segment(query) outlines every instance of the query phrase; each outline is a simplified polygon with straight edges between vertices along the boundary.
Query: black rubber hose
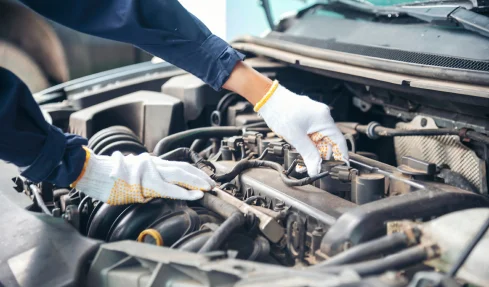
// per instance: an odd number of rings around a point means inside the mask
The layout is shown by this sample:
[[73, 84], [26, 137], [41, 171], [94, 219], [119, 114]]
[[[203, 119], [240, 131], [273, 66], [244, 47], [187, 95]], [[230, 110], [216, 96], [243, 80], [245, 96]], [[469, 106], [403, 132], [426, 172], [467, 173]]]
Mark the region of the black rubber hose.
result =
[[248, 257], [248, 260], [254, 261], [258, 261], [262, 260], [268, 256], [270, 252], [270, 243], [268, 240], [261, 236], [257, 236], [255, 240], [254, 241], [254, 245], [252, 254]]
[[206, 242], [199, 251], [198, 253], [205, 253], [216, 250], [222, 245], [237, 228], [241, 227], [244, 223], [244, 218], [242, 214], [234, 213], [229, 218], [225, 220]]
[[226, 219], [213, 234], [202, 247], [199, 251], [199, 253], [204, 253], [212, 251], [218, 249], [227, 238], [231, 235], [233, 231], [245, 224], [245, 218], [238, 208], [209, 193], [205, 193], [203, 198], [198, 202], [203, 206], [208, 209], [215, 212]]
[[92, 147], [92, 151], [96, 154], [99, 154], [101, 150], [105, 148], [107, 146], [115, 142], [127, 141], [131, 141], [140, 144], [142, 147], [143, 145], [140, 141], [135, 135], [125, 134], [116, 134], [100, 140], [97, 144]]
[[212, 112], [211, 117], [211, 122], [213, 126], [222, 126], [223, 124], [223, 120], [230, 105], [234, 103], [236, 100], [243, 99], [240, 95], [233, 92], [230, 92], [222, 97], [219, 101], [217, 105], [216, 110]]
[[218, 182], [228, 182], [232, 180], [244, 171], [248, 169], [262, 167], [266, 167], [271, 168], [279, 172], [282, 181], [288, 186], [303, 186], [311, 183], [325, 176], [329, 175], [329, 172], [324, 172], [314, 176], [301, 179], [292, 179], [288, 177], [285, 173], [284, 168], [280, 164], [273, 162], [269, 161], [257, 160], [243, 160], [238, 162], [234, 168], [228, 173], [221, 175], [214, 175], [213, 179]]
[[216, 170], [215, 166], [210, 162], [201, 157], [199, 154], [193, 151], [188, 148], [179, 148], [158, 157], [164, 160], [175, 161], [184, 161], [196, 164], [202, 164], [209, 167], [215, 172]]
[[159, 156], [169, 151], [172, 147], [186, 143], [191, 142], [196, 139], [220, 138], [241, 135], [242, 133], [242, 127], [206, 127], [202, 128], [193, 129], [174, 134], [166, 137], [158, 142], [153, 152], [154, 155]]
[[197, 139], [195, 140], [194, 140], [190, 147], [191, 152], [192, 151], [199, 152], [203, 148], [207, 141], [202, 139]]
[[92, 149], [102, 140], [113, 135], [118, 135], [122, 134], [131, 135], [135, 137], [135, 138], [139, 140], [139, 138], [134, 134], [132, 130], [124, 126], [112, 126], [101, 130], [96, 133], [91, 137], [90, 138], [88, 144], [88, 148]]
[[346, 270], [354, 270], [360, 277], [369, 276], [383, 273], [387, 271], [396, 270], [400, 270], [404, 268], [418, 264], [437, 255], [435, 252], [428, 250], [429, 247], [416, 246], [395, 254], [382, 258], [364, 262], [339, 266], [325, 267], [321, 269], [321, 272], [338, 274]]
[[[82, 199], [78, 207], [78, 211], [81, 213], [82, 212], [85, 205], [88, 204], [90, 206], [92, 203], [92, 198], [91, 198], [87, 196], [86, 197]], [[89, 206], [88, 214], [90, 214], [90, 209], [91, 209]]]
[[310, 267], [313, 269], [318, 268], [322, 268], [331, 266], [335, 266], [357, 262], [369, 257], [387, 254], [409, 246], [410, 241], [406, 234], [402, 233], [394, 233], [394, 234], [385, 236], [353, 247], [335, 256], [330, 259]]
[[130, 141], [117, 141], [119, 142], [114, 142], [104, 147], [104, 148], [100, 150], [99, 155], [105, 155], [109, 156], [113, 154], [115, 151], [119, 151], [123, 153], [139, 154], [147, 152], [147, 150], [145, 146], [138, 142]]

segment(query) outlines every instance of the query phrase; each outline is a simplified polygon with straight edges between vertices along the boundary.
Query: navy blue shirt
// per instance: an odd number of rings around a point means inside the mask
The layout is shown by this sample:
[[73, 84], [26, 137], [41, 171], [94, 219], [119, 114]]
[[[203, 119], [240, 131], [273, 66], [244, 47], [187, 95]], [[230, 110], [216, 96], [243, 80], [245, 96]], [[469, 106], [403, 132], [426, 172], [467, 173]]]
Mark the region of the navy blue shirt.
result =
[[[40, 14], [54, 21], [84, 33], [132, 44], [181, 68], [195, 75], [217, 90], [225, 83], [237, 62], [243, 59], [243, 55], [231, 48], [228, 43], [211, 33], [203, 23], [189, 12], [176, 0], [22, 0], [22, 2]], [[0, 67], [0, 158], [21, 167], [28, 167], [21, 174], [34, 182], [48, 181], [61, 186], [66, 186], [75, 181], [81, 171], [85, 158], [85, 153], [81, 147], [87, 143], [86, 139], [75, 135], [65, 134], [45, 121], [39, 108], [25, 84], [9, 71]]]

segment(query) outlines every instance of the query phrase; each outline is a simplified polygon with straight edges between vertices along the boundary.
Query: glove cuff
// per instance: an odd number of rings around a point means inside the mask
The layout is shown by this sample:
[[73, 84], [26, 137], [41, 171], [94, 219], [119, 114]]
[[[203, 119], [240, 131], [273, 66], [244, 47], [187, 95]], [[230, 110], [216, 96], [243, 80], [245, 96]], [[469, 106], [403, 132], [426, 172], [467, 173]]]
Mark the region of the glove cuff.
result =
[[272, 97], [279, 86], [279, 82], [276, 80], [275, 80], [272, 85], [268, 92], [265, 95], [255, 106], [254, 109], [255, 112], [257, 112], [265, 105], [268, 100]]
[[79, 175], [75, 181], [71, 184], [70, 185], [71, 188], [75, 188], [78, 183], [85, 174], [85, 173], [87, 169], [88, 163], [91, 157], [91, 151], [86, 147], [85, 146], [81, 147], [85, 150], [85, 161], [82, 169]]
[[115, 164], [113, 158], [106, 156], [99, 156], [95, 154], [88, 148], [84, 147], [86, 154], [86, 159], [81, 173], [76, 181], [70, 186], [92, 197], [107, 202], [110, 193], [107, 191], [110, 191], [114, 185], [115, 181], [110, 176]]

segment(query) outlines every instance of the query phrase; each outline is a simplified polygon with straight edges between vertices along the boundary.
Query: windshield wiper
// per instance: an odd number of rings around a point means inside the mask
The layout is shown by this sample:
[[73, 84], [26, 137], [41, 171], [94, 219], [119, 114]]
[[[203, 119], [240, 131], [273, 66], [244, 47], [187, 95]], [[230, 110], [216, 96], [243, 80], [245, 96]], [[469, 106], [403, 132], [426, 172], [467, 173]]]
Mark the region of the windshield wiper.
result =
[[425, 6], [408, 6], [404, 7], [400, 7], [407, 15], [437, 25], [444, 25], [446, 26], [453, 25], [461, 27], [466, 30], [474, 32], [486, 37], [489, 37], [489, 17], [484, 16], [468, 10], [461, 6], [451, 7], [433, 6], [429, 7]]
[[[415, 18], [425, 22], [440, 26], [457, 26], [469, 31], [477, 33], [485, 37], [489, 37], [489, 17], [483, 16], [467, 9], [474, 7], [473, 2], [467, 3], [469, 5], [461, 5], [460, 2], [454, 6], [452, 2], [445, 2], [441, 1], [437, 3], [428, 6], [426, 2], [420, 2], [419, 5], [393, 6], [377, 6], [354, 0], [337, 0], [329, 3], [339, 3], [361, 12], [378, 16], [394, 17], [407, 16]], [[311, 10], [321, 7], [327, 8], [329, 4], [319, 3], [305, 9], [298, 13], [299, 17]]]

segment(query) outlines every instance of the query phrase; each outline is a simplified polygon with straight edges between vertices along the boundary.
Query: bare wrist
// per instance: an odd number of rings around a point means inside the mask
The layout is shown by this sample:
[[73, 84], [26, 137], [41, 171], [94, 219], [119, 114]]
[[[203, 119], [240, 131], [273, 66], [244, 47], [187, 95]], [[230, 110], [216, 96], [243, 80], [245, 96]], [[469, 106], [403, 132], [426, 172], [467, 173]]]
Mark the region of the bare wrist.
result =
[[262, 99], [265, 94], [269, 91], [273, 83], [272, 80], [261, 74], [243, 62], [238, 62], [232, 72], [229, 78], [223, 86], [224, 88], [237, 93], [247, 99], [250, 103], [254, 105]]

